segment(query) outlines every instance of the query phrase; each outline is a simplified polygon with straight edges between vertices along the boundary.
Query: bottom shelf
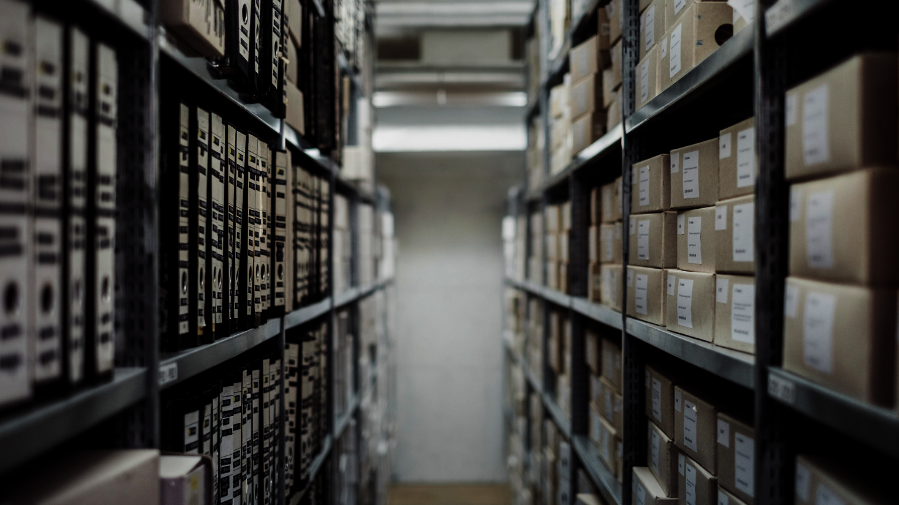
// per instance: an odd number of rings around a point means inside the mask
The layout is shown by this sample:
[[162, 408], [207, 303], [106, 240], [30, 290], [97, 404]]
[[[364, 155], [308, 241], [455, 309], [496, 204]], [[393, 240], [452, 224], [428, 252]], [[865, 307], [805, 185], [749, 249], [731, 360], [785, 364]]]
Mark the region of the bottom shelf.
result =
[[324, 439], [321, 451], [312, 462], [310, 466], [309, 475], [307, 482], [302, 488], [291, 497], [289, 501], [290, 505], [297, 505], [308, 491], [312, 483], [323, 465], [329, 454], [332, 447], [332, 440], [330, 435]]
[[617, 505], [621, 505], [622, 501], [622, 490], [621, 485], [616, 479], [613, 474], [601, 460], [598, 452], [594, 444], [586, 437], [582, 435], [575, 435], [572, 439], [574, 450], [587, 473], [607, 502]]

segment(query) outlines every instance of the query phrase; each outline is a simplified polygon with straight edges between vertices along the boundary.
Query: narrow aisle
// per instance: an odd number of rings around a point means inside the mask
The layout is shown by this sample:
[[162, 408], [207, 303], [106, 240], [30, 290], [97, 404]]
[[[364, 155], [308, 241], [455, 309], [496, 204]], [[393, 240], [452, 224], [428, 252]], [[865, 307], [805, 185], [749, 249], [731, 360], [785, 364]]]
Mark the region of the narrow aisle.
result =
[[510, 494], [508, 486], [504, 484], [395, 484], [390, 487], [388, 494], [388, 505], [510, 505]]

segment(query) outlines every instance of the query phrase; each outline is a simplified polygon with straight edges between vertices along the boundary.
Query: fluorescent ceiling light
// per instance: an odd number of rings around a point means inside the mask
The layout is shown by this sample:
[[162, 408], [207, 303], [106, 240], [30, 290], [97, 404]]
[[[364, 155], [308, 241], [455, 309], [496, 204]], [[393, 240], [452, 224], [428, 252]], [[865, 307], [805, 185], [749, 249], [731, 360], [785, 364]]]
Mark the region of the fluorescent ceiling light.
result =
[[424, 152], [477, 151], [523, 151], [526, 147], [527, 141], [525, 127], [521, 125], [485, 126], [380, 126], [373, 129], [372, 145], [375, 152]]
[[430, 106], [439, 105], [444, 106], [523, 107], [527, 105], [527, 95], [523, 92], [481, 92], [471, 93], [439, 91], [435, 92], [428, 92], [408, 91], [404, 92], [384, 91], [374, 92], [372, 98], [372, 105], [377, 108], [408, 106]]

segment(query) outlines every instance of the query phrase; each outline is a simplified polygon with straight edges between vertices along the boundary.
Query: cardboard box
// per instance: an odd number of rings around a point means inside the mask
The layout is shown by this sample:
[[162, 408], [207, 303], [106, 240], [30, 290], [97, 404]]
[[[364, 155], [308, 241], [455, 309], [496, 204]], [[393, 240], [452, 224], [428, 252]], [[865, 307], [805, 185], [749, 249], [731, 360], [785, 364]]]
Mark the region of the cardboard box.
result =
[[604, 111], [600, 110], [587, 113], [573, 122], [571, 127], [572, 145], [572, 155], [575, 156], [588, 147], [605, 133], [607, 119]]
[[621, 86], [622, 82], [623, 38], [613, 45], [610, 51], [610, 59], [611, 63], [610, 67], [611, 71], [612, 81], [611, 85], [614, 90]]
[[558, 235], [559, 251], [559, 260], [563, 263], [568, 263], [570, 259], [570, 250], [569, 245], [570, 243], [569, 230], [565, 230]]
[[559, 205], [546, 205], [544, 213], [545, 217], [544, 222], [545, 229], [547, 234], [554, 234], [559, 232], [562, 228], [561, 210]]
[[749, 353], [755, 354], [755, 278], [750, 276], [740, 276], [716, 274], [716, 299], [714, 345]]
[[[604, 502], [595, 494], [580, 493], [576, 495], [576, 505], [603, 505]], [[588, 488], [582, 486], [579, 481], [578, 486], [578, 490], [584, 490]], [[580, 471], [579, 476], [580, 478]]]
[[667, 497], [664, 491], [648, 468], [644, 467], [633, 467], [633, 481], [634, 485], [632, 505], [673, 505], [677, 503], [677, 499]]
[[219, 0], [208, 0], [208, 2], [199, 2], [188, 0], [165, 0], [160, 2], [159, 9], [159, 21], [182, 38], [200, 55], [206, 57], [219, 57], [224, 56], [225, 44], [224, 14], [224, 4]]
[[677, 498], [678, 494], [678, 452], [672, 440], [657, 426], [652, 422], [648, 422], [648, 448], [647, 462], [650, 470], [656, 479], [665, 496]]
[[600, 248], [600, 227], [593, 225], [588, 228], [588, 263], [595, 263], [599, 262]]
[[546, 274], [546, 287], [547, 287], [553, 290], [559, 291], [559, 281], [560, 277], [559, 270], [559, 263], [555, 261], [549, 261], [545, 262]]
[[285, 121], [301, 135], [305, 135], [304, 103], [303, 94], [293, 83], [285, 82], [284, 87], [287, 97], [287, 108]]
[[744, 502], [725, 489], [721, 486], [719, 480], [718, 491], [718, 505], [749, 505]]
[[568, 266], [567, 262], [560, 262], [558, 267], [559, 269], [559, 291], [563, 293], [568, 293], [569, 289]]
[[288, 27], [290, 36], [292, 40], [297, 47], [302, 47], [302, 21], [303, 17], [302, 6], [299, 0], [285, 0], [284, 4], [285, 12], [285, 20]]
[[716, 240], [718, 236], [715, 227], [716, 207], [706, 207], [679, 212], [677, 216], [677, 268], [686, 271], [714, 273], [716, 269], [716, 255], [717, 249]]
[[714, 337], [715, 299], [715, 274], [690, 272], [675, 270], [668, 270], [666, 312], [666, 327], [670, 330], [700, 339], [711, 343]]
[[633, 164], [632, 168], [631, 213], [636, 214], [669, 210], [671, 193], [670, 184], [670, 157], [667, 153]]
[[601, 8], [596, 10], [598, 23], [597, 26], [597, 45], [598, 49], [608, 51], [615, 40], [610, 40], [611, 30], [610, 22], [606, 8]]
[[619, 264], [601, 264], [601, 284], [600, 289], [601, 293], [600, 302], [615, 310], [620, 312], [622, 304], [622, 290], [621, 286], [622, 278], [622, 266]]
[[613, 76], [611, 68], [603, 69], [602, 75], [603, 93], [603, 108], [607, 110], [615, 98], [615, 92], [619, 89], [613, 86]]
[[796, 460], [795, 475], [795, 505], [843, 504], [848, 505], [883, 505], [895, 503], [894, 490], [875, 474], [862, 474], [863, 470], [855, 468], [852, 461], [837, 462], [824, 460], [803, 455], [798, 455]]
[[610, 263], [621, 264], [623, 254], [622, 243], [622, 225], [619, 221], [618, 223], [604, 224], [600, 226], [600, 239], [599, 246], [600, 262], [605, 264]]
[[621, 220], [622, 216], [621, 199], [621, 186], [620, 179], [616, 179], [614, 182], [603, 185], [601, 198], [602, 202], [602, 223], [613, 223]]
[[717, 454], [719, 486], [724, 487], [748, 505], [754, 505], [754, 463], [755, 459], [754, 444], [754, 430], [750, 425], [724, 413], [719, 413], [717, 424]]
[[550, 89], [550, 118], [558, 118], [562, 116], [569, 103], [570, 79], [570, 74], [566, 74], [563, 78], [563, 82]]
[[606, 16], [609, 22], [609, 40], [613, 45], [620, 37], [621, 39], [624, 13], [622, 0], [612, 0], [605, 6]]
[[715, 267], [717, 272], [724, 273], [735, 273], [751, 275], [755, 275], [754, 249], [755, 227], [754, 219], [755, 215], [754, 195], [749, 195], [720, 202], [715, 205]]
[[628, 266], [628, 273], [629, 280], [633, 276], [633, 289], [629, 286], [628, 292], [627, 315], [657, 325], [664, 326], [666, 321], [666, 313], [665, 304], [667, 300], [666, 291], [667, 271], [663, 269]]
[[678, 499], [679, 505], [718, 505], [717, 497], [718, 479], [710, 472], [691, 458], [681, 453], [678, 458], [678, 488], [680, 492]]
[[579, 118], [585, 114], [601, 109], [597, 105], [602, 92], [602, 88], [601, 77], [594, 74], [590, 74], [585, 77], [573, 83], [569, 97], [569, 105], [572, 118]]
[[[693, 5], [685, 9], [681, 19], [675, 20], [670, 26], [661, 42], [659, 71], [660, 89], [664, 90], [681, 78], [726, 42], [727, 38], [720, 37], [720, 33], [729, 32], [732, 21], [732, 8], [724, 2], [694, 1]], [[668, 13], [666, 13], [666, 25], [668, 22]], [[670, 5], [675, 0], [667, 0]]]
[[588, 297], [590, 301], [600, 303], [602, 299], [602, 265], [599, 263], [589, 263], [588, 286]]
[[[597, 34], [572, 49], [569, 54], [569, 62], [572, 81], [576, 82], [588, 76], [592, 75], [599, 74], [601, 70], [607, 67], [611, 64], [609, 51], [609, 47], [600, 48], [600, 38]], [[601, 75], [597, 75], [597, 82], [601, 81]]]
[[784, 331], [784, 369], [858, 400], [886, 407], [892, 406], [895, 382], [896, 342], [896, 308], [897, 294], [895, 289], [840, 285], [789, 277], [786, 281]]
[[555, 233], [545, 235], [545, 246], [546, 248], [545, 253], [547, 260], [552, 261], [558, 261], [560, 257], [559, 235]]
[[620, 87], [613, 93], [613, 98], [606, 111], [606, 131], [611, 131], [622, 122], [622, 110], [621, 105], [622, 91], [622, 87]]
[[571, 230], [572, 224], [571, 219], [572, 217], [571, 202], [569, 201], [561, 203], [560, 208], [561, 230], [567, 233]]
[[754, 194], [755, 183], [758, 173], [758, 156], [756, 151], [754, 118], [750, 118], [735, 125], [721, 131], [719, 137], [719, 198], [723, 200], [739, 196]]
[[899, 128], [895, 111], [899, 105], [897, 90], [899, 82], [896, 52], [888, 53], [869, 53], [857, 55], [823, 74], [786, 92], [786, 145], [785, 178], [794, 179], [882, 165], [896, 166]]
[[717, 408], [707, 400], [679, 386], [675, 386], [675, 396], [674, 400], [675, 412], [675, 445], [689, 457], [697, 462], [707, 471], [712, 474], [716, 474], [717, 464], [717, 450], [716, 446], [717, 430]]
[[660, 213], [632, 215], [629, 220], [629, 263], [638, 266], [643, 266], [657, 268], [672, 268], [677, 265], [678, 251], [678, 239], [677, 230], [678, 214], [673, 212], [658, 212]]
[[670, 182], [671, 192], [670, 201], [671, 209], [681, 209], [712, 206], [718, 201], [718, 142], [716, 138], [671, 151], [669, 160], [670, 166]]
[[791, 186], [790, 222], [790, 274], [806, 278], [878, 286], [896, 286], [899, 282], [899, 266], [895, 254], [899, 244], [899, 221], [895, 216], [896, 196], [899, 189], [899, 171], [892, 169], [870, 169]]
[[207, 455], [162, 455], [159, 461], [159, 482], [162, 505], [178, 505], [209, 504], [213, 503], [213, 465], [212, 458]]
[[600, 438], [598, 446], [598, 450], [600, 457], [612, 472], [617, 475], [618, 471], [619, 463], [618, 445], [621, 440], [618, 433], [613, 426], [604, 419], [600, 419]]
[[618, 433], [623, 433], [623, 410], [622, 395], [616, 391], [614, 386], [609, 383], [606, 379], [600, 377], [600, 391], [601, 401], [598, 405], [600, 408], [600, 413], [606, 421], [612, 425]]
[[635, 103], [636, 109], [640, 109], [644, 105], [657, 96], [661, 91], [659, 80], [659, 44], [656, 44], [639, 63], [635, 71], [635, 76], [638, 80], [640, 86], [635, 86]]
[[665, 0], [653, 0], [642, 13], [640, 16], [640, 28], [639, 57], [642, 61], [648, 55], [650, 50], [654, 47], [664, 34], [666, 30], [665, 23]]
[[645, 412], [648, 418], [659, 427], [668, 438], [674, 439], [674, 390], [675, 384], [671, 379], [671, 375], [660, 368], [646, 365], [646, 374], [645, 383], [646, 391]]
[[[706, 2], [717, 2], [722, 0], [665, 0], [665, 31], [667, 31], [685, 16], [689, 10], [695, 3]], [[731, 13], [728, 22], [732, 22], [732, 15]]]
[[589, 327], [585, 329], [585, 361], [592, 373], [598, 376], [601, 372], [600, 349], [599, 335], [596, 331]]
[[602, 377], [614, 388], [617, 393], [622, 393], [623, 389], [622, 354], [620, 340], [612, 340], [608, 338], [603, 338], [601, 343], [602, 367]]
[[597, 225], [603, 222], [602, 217], [602, 211], [603, 209], [601, 200], [602, 194], [602, 186], [592, 188], [590, 199], [590, 219], [592, 225]]

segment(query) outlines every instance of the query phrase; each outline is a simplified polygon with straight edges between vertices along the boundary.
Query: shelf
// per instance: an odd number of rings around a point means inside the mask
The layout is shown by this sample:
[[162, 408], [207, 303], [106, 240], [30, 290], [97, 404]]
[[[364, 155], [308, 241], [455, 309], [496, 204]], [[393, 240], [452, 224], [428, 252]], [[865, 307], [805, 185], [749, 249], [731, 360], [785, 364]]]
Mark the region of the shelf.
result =
[[307, 322], [327, 313], [331, 307], [331, 298], [329, 297], [312, 305], [295, 310], [285, 315], [284, 320], [284, 330], [292, 328]]
[[587, 473], [607, 502], [616, 505], [621, 505], [622, 501], [622, 492], [621, 485], [616, 479], [613, 474], [601, 460], [598, 452], [594, 444], [586, 437], [582, 435], [575, 435], [572, 440], [572, 444], [576, 453]]
[[700, 91], [735, 67], [737, 62], [753, 54], [754, 38], [754, 26], [747, 26], [735, 35], [723, 45], [682, 77], [630, 116], [625, 119], [625, 123], [627, 134], [631, 132], [648, 121], [670, 110], [677, 104], [699, 96]]
[[644, 342], [661, 350], [666, 353], [746, 388], [755, 389], [755, 356], [753, 355], [724, 348], [697, 339], [672, 332], [661, 327], [631, 318], [627, 318], [627, 333]]
[[332, 439], [330, 435], [326, 436], [322, 444], [322, 449], [310, 465], [309, 476], [307, 481], [303, 488], [292, 496], [289, 501], [290, 505], [298, 505], [314, 481], [316, 476], [321, 469], [332, 447]]
[[622, 327], [622, 314], [605, 305], [594, 303], [585, 298], [577, 297], [572, 297], [572, 309], [577, 312], [591, 319], [606, 325], [620, 330]]
[[524, 116], [525, 120], [528, 121], [534, 116], [534, 114], [538, 113], [540, 109], [540, 104], [539, 97], [534, 97], [534, 100], [530, 101], [526, 106]]
[[334, 430], [334, 440], [339, 440], [349, 424], [351, 419], [358, 409], [360, 405], [360, 399], [358, 395], [354, 395], [349, 402], [349, 406], [346, 412], [336, 420]]
[[786, 28], [819, 8], [829, 4], [833, 4], [835, 0], [780, 0], [765, 11], [766, 26], [765, 27], [767, 37], [771, 37], [780, 33]]
[[[582, 12], [578, 14], [578, 15], [570, 25], [569, 34], [569, 39], [574, 40], [574, 34], [578, 32], [584, 25], [584, 24], [596, 10], [600, 0], [587, 0], [584, 8]], [[595, 33], [595, 28], [589, 33]]]
[[352, 287], [340, 294], [334, 296], [334, 307], [336, 308], [366, 297], [390, 284], [394, 280], [391, 278], [389, 279], [384, 279], [362, 287]]
[[566, 439], [571, 440], [571, 430], [570, 421], [566, 415], [562, 411], [551, 396], [544, 392], [543, 397], [543, 403], [556, 425], [565, 437]]
[[529, 194], [529, 199], [534, 200], [540, 199], [545, 191], [567, 180], [571, 174], [591, 164], [602, 157], [611, 152], [614, 147], [620, 147], [623, 130], [622, 124], [619, 124], [596, 141], [579, 153], [576, 156], [572, 162], [560, 172], [548, 176], [540, 186]]
[[134, 0], [87, 0], [87, 3], [97, 7], [144, 40], [150, 41], [150, 28], [147, 23], [148, 15], [141, 5]]
[[810, 381], [779, 368], [768, 368], [768, 395], [796, 411], [831, 428], [894, 458], [899, 458], [899, 415], [894, 411], [864, 403]]
[[548, 87], [548, 83], [552, 81], [557, 77], [568, 62], [568, 58], [571, 44], [570, 34], [566, 34], [566, 37], [561, 48], [558, 53], [558, 56], [548, 63], [548, 71], [541, 83], [541, 87], [546, 88]]
[[511, 344], [504, 336], [503, 341], [503, 345], [512, 358], [513, 363], [521, 368], [527, 380], [530, 384], [533, 390], [534, 390], [542, 395], [543, 388], [539, 380], [531, 371], [528, 365], [522, 356], [517, 353], [511, 346]]
[[159, 383], [161, 389], [165, 389], [210, 369], [215, 366], [241, 354], [254, 347], [278, 335], [281, 330], [280, 317], [268, 321], [265, 325], [238, 333], [206, 345], [163, 356], [159, 366]]
[[98, 385], [45, 405], [39, 405], [5, 419], [0, 419], [0, 463], [0, 473], [7, 471], [59, 444], [76, 436], [144, 398], [147, 393], [146, 368], [116, 368], [112, 382]]
[[338, 65], [341, 71], [348, 75], [353, 82], [354, 85], [360, 94], [364, 94], [365, 90], [364, 86], [361, 80], [360, 80], [356, 71], [349, 63], [342, 50], [338, 50], [337, 59]]
[[572, 298], [568, 295], [546, 287], [537, 285], [529, 281], [518, 281], [510, 278], [506, 278], [506, 282], [514, 287], [527, 291], [532, 294], [539, 296], [558, 305], [565, 307], [570, 307]]

